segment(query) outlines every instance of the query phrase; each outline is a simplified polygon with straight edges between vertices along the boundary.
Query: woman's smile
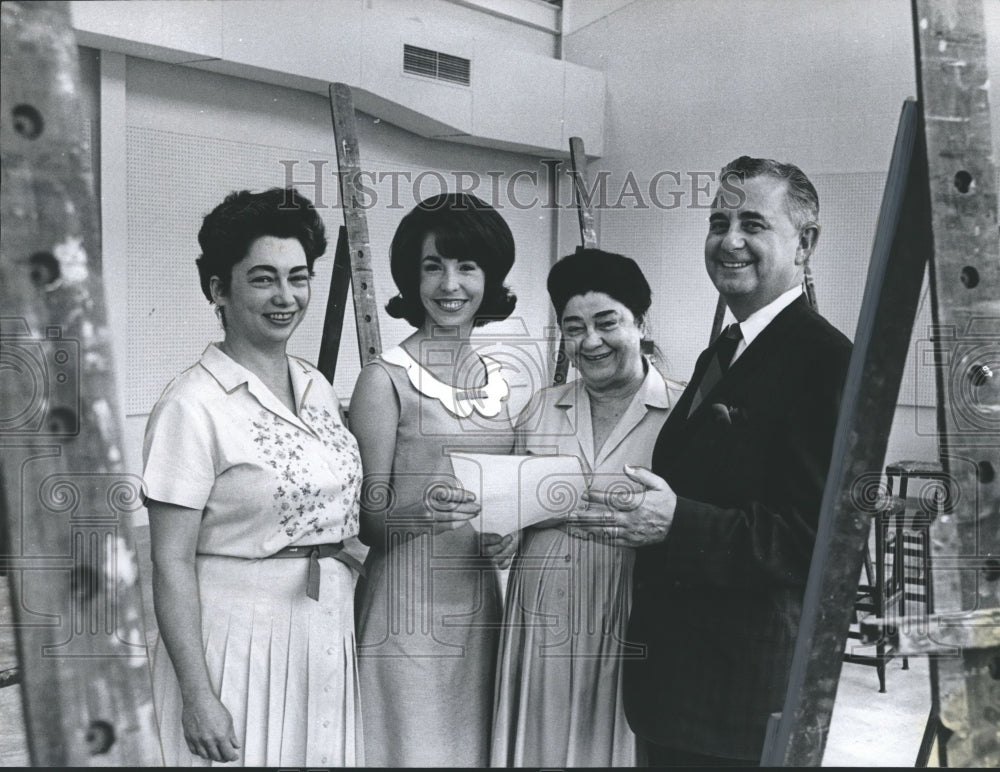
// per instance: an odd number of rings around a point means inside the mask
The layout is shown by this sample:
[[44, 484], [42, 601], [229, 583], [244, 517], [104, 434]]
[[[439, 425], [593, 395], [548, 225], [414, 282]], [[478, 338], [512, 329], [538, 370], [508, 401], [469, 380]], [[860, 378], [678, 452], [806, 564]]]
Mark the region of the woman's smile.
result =
[[452, 299], [435, 299], [434, 302], [443, 310], [447, 312], [456, 312], [461, 310], [465, 306], [468, 301], [465, 299]]
[[423, 241], [420, 268], [420, 298], [427, 315], [426, 321], [433, 325], [455, 327], [470, 332], [477, 312], [483, 300], [485, 288], [485, 273], [475, 260], [445, 257], [438, 253], [436, 235], [428, 232]]

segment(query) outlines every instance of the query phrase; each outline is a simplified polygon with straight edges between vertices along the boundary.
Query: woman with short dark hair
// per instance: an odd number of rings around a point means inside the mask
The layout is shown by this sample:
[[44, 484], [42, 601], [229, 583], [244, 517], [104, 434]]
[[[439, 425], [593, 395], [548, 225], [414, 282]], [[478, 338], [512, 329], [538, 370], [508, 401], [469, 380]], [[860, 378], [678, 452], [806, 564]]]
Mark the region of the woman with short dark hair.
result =
[[365, 473], [362, 493], [361, 538], [370, 546], [365, 577], [358, 589], [359, 667], [365, 723], [367, 763], [384, 767], [487, 766], [496, 657], [502, 611], [498, 569], [480, 546], [509, 547], [512, 537], [481, 536], [466, 521], [480, 511], [473, 495], [455, 486], [449, 451], [461, 449], [508, 454], [513, 446], [513, 430], [507, 411], [509, 389], [499, 362], [478, 354], [469, 338], [474, 327], [510, 316], [516, 300], [503, 283], [514, 262], [514, 242], [509, 227], [496, 210], [473, 196], [459, 193], [436, 196], [421, 202], [402, 219], [391, 244], [391, 271], [399, 292], [386, 306], [391, 315], [404, 318], [417, 329], [398, 346], [388, 349], [361, 371], [350, 404], [351, 427], [359, 442]]
[[199, 362], [169, 383], [148, 418], [144, 444], [144, 487], [151, 531], [154, 604], [160, 635], [152, 661], [155, 708], [165, 762], [169, 766], [233, 762], [251, 766], [338, 766], [364, 764], [354, 646], [353, 594], [358, 563], [343, 552], [343, 540], [357, 535], [361, 466], [356, 442], [341, 420], [339, 400], [327, 380], [311, 364], [286, 354], [286, 344], [308, 308], [313, 264], [327, 247], [323, 225], [310, 201], [289, 188], [234, 192], [205, 217], [198, 237], [203, 252], [197, 263], [203, 292], [215, 306], [224, 328], [224, 339], [207, 347]]
[[[626, 642], [634, 551], [587, 539], [575, 538], [561, 518], [524, 528], [508, 581], [498, 672], [491, 765], [497, 766], [561, 767], [590, 766], [635, 766], [641, 759], [636, 736], [629, 730], [622, 703], [623, 658], [642, 654]], [[623, 255], [585, 248], [556, 262], [549, 274], [548, 289], [569, 355], [581, 378], [539, 391], [522, 411], [516, 423], [516, 453], [578, 455], [590, 488], [603, 489], [628, 488], [622, 465], [649, 465], [658, 433], [683, 386], [665, 379], [641, 353], [644, 326], [652, 291], [637, 264]]]

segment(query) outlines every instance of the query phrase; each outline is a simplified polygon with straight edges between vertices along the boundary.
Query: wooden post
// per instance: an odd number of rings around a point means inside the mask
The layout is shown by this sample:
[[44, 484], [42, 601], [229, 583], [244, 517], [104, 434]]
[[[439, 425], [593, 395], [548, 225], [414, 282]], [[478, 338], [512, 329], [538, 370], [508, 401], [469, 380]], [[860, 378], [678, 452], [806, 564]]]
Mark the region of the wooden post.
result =
[[131, 766], [163, 764], [154, 719], [132, 529], [132, 514], [141, 507], [140, 480], [123, 472], [120, 423], [101, 275], [100, 245], [88, 149], [80, 138], [78, 53], [65, 2], [4, 2], [1, 7], [3, 60], [0, 136], [2, 163], [0, 254], [0, 442], [0, 504], [9, 539], [2, 566], [10, 573], [29, 753], [34, 766]]
[[350, 259], [351, 277], [361, 364], [366, 364], [381, 353], [381, 346], [366, 214], [358, 188], [358, 177], [360, 173], [360, 152], [357, 138], [356, 121], [351, 90], [345, 83], [333, 83], [329, 90], [339, 172], [339, 181]]
[[589, 196], [586, 190], [587, 164], [583, 140], [579, 137], [570, 137], [570, 152], [572, 172], [574, 199], [577, 208], [582, 247], [589, 248], [598, 248], [598, 240], [593, 209]]
[[[949, 627], [967, 627], [960, 655], [937, 658], [941, 724], [952, 732], [946, 746], [949, 765], [1000, 767], [1000, 630], [993, 615], [1000, 607], [1000, 481], [996, 478], [1000, 467], [1000, 240], [997, 217], [997, 196], [988, 97], [989, 75], [986, 62], [986, 33], [982, 0], [913, 0], [919, 95], [926, 134], [933, 254], [930, 278], [933, 323], [932, 346], [938, 389], [939, 458], [952, 490], [947, 515], [937, 518], [931, 527], [935, 582], [935, 607]], [[940, 625], [928, 630], [932, 639], [947, 640], [947, 629]]]
[[[579, 137], [570, 137], [571, 174], [573, 185], [574, 201], [577, 209], [582, 248], [590, 249], [599, 247], [593, 209], [586, 187], [587, 167], [583, 140]], [[565, 342], [560, 334], [558, 347], [555, 356], [555, 367], [552, 385], [559, 385], [565, 382], [569, 363], [565, 350]]]
[[335, 376], [345, 315], [348, 289], [351, 283], [351, 272], [350, 249], [345, 226], [340, 226], [338, 234], [323, 331], [317, 363], [317, 367], [332, 385]]

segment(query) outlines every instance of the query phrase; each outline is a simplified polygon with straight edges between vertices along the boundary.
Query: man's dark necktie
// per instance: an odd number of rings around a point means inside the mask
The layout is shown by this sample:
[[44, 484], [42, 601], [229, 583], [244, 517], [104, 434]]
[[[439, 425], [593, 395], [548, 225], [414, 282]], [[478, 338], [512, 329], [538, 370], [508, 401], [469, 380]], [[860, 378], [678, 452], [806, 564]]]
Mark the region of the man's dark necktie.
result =
[[732, 323], [719, 336], [714, 345], [715, 350], [699, 384], [689, 411], [689, 417], [718, 383], [729, 366], [740, 341], [742, 337], [742, 333], [738, 323]]

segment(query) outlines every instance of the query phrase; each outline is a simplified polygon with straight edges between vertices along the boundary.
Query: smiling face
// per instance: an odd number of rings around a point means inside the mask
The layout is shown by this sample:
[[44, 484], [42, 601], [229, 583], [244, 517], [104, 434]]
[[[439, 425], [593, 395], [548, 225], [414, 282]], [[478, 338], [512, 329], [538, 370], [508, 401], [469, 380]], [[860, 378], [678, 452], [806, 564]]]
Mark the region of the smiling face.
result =
[[734, 180], [727, 182], [728, 190], [716, 196], [709, 220], [709, 230], [705, 244], [705, 263], [709, 276], [737, 319], [741, 321], [801, 282], [804, 263], [813, 250], [819, 230], [813, 222], [798, 228], [792, 218], [787, 197], [787, 182], [768, 175], [760, 175], [741, 182]]
[[429, 232], [424, 239], [421, 254], [419, 291], [421, 302], [426, 312], [425, 325], [458, 327], [465, 338], [470, 334], [476, 314], [483, 300], [486, 277], [481, 267], [473, 259], [457, 259], [444, 257], [438, 254], [435, 235]]
[[223, 295], [218, 277], [211, 278], [211, 287], [215, 303], [224, 309], [227, 340], [235, 339], [261, 349], [285, 344], [304, 316], [310, 300], [310, 277], [304, 250], [297, 239], [262, 236], [252, 243], [245, 257], [232, 268], [229, 290]]
[[589, 292], [582, 295], [575, 295], [567, 302], [562, 317], [561, 326], [567, 352], [590, 391], [604, 392], [626, 386], [644, 374], [640, 346], [642, 334], [640, 327], [631, 311], [624, 304], [601, 292]]

